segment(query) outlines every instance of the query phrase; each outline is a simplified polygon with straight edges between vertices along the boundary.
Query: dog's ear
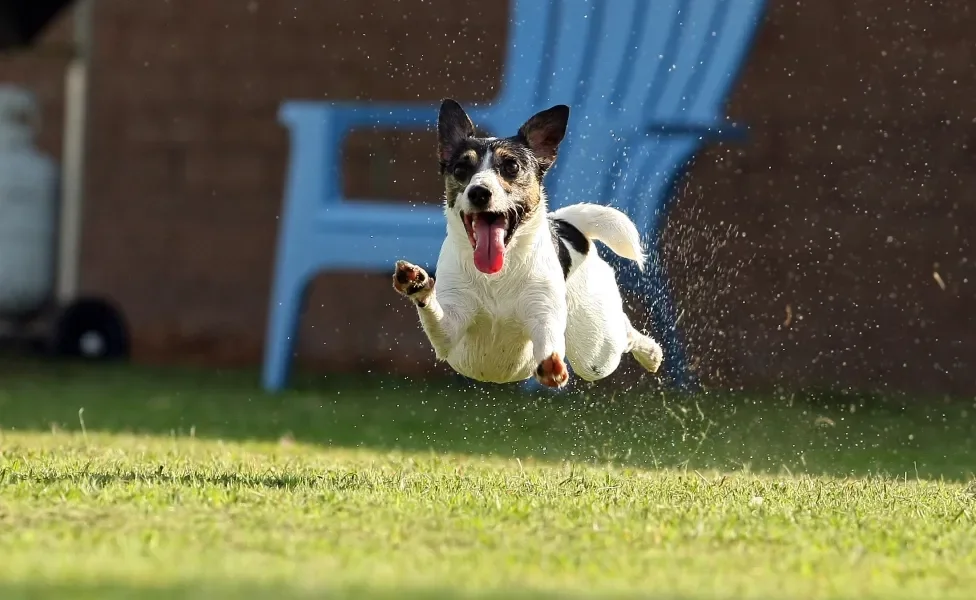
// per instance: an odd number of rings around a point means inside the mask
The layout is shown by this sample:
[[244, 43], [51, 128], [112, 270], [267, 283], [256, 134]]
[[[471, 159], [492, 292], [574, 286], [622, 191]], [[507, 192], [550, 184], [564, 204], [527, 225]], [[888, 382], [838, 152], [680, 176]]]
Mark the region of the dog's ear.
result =
[[563, 139], [567, 128], [570, 111], [569, 107], [565, 105], [557, 105], [533, 115], [519, 130], [518, 134], [533, 152], [537, 159], [543, 172], [549, 169], [556, 160], [558, 146]]
[[472, 137], [475, 133], [474, 125], [459, 103], [452, 99], [444, 99], [441, 105], [438, 120], [438, 157], [442, 172], [446, 167], [448, 162], [458, 148], [467, 138]]

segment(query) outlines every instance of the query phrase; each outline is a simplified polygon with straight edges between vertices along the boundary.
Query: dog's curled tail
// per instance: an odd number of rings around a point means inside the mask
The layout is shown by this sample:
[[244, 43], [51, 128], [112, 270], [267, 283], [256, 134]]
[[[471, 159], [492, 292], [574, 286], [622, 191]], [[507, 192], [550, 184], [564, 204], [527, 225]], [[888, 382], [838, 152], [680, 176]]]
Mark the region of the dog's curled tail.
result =
[[598, 204], [581, 203], [560, 208], [550, 214], [552, 218], [562, 220], [576, 228], [588, 239], [601, 241], [619, 256], [635, 261], [640, 269], [643, 269], [646, 257], [643, 251], [638, 230], [630, 218], [618, 209]]

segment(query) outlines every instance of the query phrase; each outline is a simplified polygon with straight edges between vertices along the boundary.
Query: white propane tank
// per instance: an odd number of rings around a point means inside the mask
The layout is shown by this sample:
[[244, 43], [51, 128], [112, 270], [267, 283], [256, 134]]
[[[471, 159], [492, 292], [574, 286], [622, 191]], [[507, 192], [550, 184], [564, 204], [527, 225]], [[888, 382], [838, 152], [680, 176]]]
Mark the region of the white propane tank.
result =
[[34, 139], [39, 120], [39, 110], [32, 92], [17, 86], [0, 84], [0, 319], [21, 319], [40, 309], [53, 295], [56, 262], [58, 213], [58, 174], [54, 161], [36, 149]]

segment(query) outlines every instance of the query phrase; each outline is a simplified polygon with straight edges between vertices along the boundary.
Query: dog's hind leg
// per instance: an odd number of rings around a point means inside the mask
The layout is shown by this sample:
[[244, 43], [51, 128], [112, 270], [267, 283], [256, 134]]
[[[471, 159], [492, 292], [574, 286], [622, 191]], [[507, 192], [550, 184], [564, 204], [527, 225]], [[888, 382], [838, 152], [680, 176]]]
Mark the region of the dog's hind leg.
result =
[[628, 334], [627, 332], [628, 346], [627, 351], [631, 353], [638, 362], [647, 370], [652, 373], [657, 372], [663, 361], [663, 351], [660, 345], [650, 337], [636, 330], [633, 326], [628, 323]]
[[568, 281], [568, 302], [567, 351], [570, 364], [575, 374], [587, 381], [595, 381], [608, 376], [618, 368], [622, 354], [630, 352], [640, 364], [650, 372], [656, 372], [663, 360], [663, 350], [653, 339], [635, 329], [624, 311], [613, 268], [592, 254]]
[[568, 290], [567, 297], [568, 315], [566, 336], [568, 360], [574, 373], [587, 382], [603, 379], [618, 369], [622, 354], [628, 351], [630, 344], [628, 332], [631, 328], [629, 321], [623, 312], [621, 298], [615, 282], [613, 269], [594, 254], [588, 256], [576, 272], [567, 280]]

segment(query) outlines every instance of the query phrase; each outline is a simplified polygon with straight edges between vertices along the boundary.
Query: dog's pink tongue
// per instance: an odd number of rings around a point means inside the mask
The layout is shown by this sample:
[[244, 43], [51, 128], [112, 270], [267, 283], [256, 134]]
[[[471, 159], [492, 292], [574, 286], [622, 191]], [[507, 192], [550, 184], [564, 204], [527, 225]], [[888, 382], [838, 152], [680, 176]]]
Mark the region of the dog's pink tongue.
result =
[[492, 274], [499, 272], [503, 268], [505, 250], [504, 241], [506, 230], [504, 219], [496, 219], [491, 224], [480, 219], [476, 219], [474, 224], [476, 243], [474, 251], [474, 262], [477, 269], [483, 273]]

